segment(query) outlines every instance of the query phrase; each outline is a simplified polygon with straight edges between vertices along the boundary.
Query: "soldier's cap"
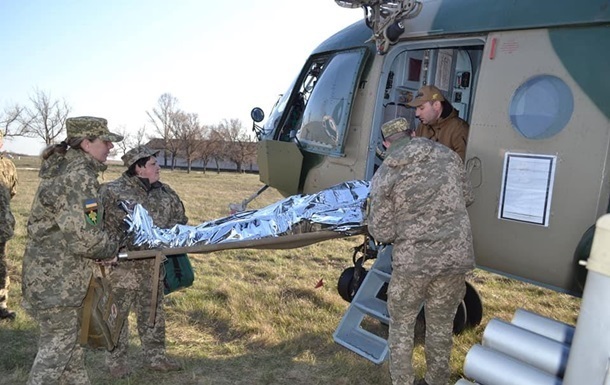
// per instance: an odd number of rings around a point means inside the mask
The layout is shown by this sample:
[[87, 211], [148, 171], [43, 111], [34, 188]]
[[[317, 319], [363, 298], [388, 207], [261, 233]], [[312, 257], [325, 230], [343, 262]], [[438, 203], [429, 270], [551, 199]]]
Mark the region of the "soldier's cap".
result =
[[110, 132], [108, 128], [107, 120], [103, 118], [87, 116], [82, 116], [78, 117], [73, 117], [66, 119], [66, 129], [68, 138], [77, 138], [94, 137], [105, 141], [118, 142], [122, 140], [123, 136]]
[[125, 153], [121, 158], [125, 166], [129, 167], [139, 160], [145, 158], [149, 157], [154, 156], [156, 157], [160, 150], [154, 150], [146, 146], [142, 145], [134, 148]]
[[393, 135], [407, 130], [409, 129], [409, 122], [403, 117], [399, 117], [384, 123], [381, 127], [382, 134], [384, 139], [387, 139]]
[[427, 85], [421, 87], [418, 91], [417, 96], [410, 102], [406, 105], [413, 107], [417, 107], [422, 105], [427, 102], [444, 101], [445, 99], [441, 92], [437, 87], [431, 85]]

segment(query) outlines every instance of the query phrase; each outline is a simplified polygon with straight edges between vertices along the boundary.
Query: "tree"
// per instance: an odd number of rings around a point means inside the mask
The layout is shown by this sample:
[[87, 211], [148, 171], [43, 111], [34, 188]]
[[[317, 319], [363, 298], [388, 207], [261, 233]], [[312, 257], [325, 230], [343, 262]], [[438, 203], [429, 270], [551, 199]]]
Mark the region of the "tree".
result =
[[235, 163], [238, 172], [243, 172], [243, 166], [248, 163], [252, 162], [256, 154], [255, 147], [250, 139], [249, 135], [245, 132], [239, 119], [231, 119], [228, 121], [225, 119], [219, 124], [218, 131], [222, 136], [225, 142], [226, 146], [224, 153], [229, 160]]
[[220, 174], [220, 162], [226, 158], [226, 153], [225, 151], [228, 146], [219, 128], [220, 127], [212, 127], [209, 134], [209, 138], [211, 142], [211, 152], [216, 165], [217, 174]]
[[222, 155], [220, 148], [222, 144], [222, 139], [220, 135], [215, 135], [215, 130], [213, 126], [201, 126], [201, 136], [202, 140], [198, 148], [197, 159], [201, 160], [203, 165], [203, 169], [204, 175], [206, 171], [208, 163], [213, 159], [215, 159], [218, 172], [219, 172], [219, 167], [218, 160]]
[[133, 137], [133, 146], [137, 146], [144, 145], [146, 140], [147, 135], [146, 134], [147, 130], [145, 125], [143, 125], [135, 134]]
[[123, 155], [132, 148], [132, 134], [128, 132], [124, 125], [119, 125], [115, 130], [116, 133], [123, 136], [123, 140], [119, 142], [114, 143], [115, 148], [111, 151], [111, 155], [118, 155], [122, 156]]
[[10, 106], [6, 106], [4, 110], [0, 114], [0, 129], [5, 137], [16, 136], [23, 136], [24, 125], [20, 121], [22, 117], [23, 112], [25, 108], [17, 104], [14, 104]]
[[65, 126], [65, 122], [71, 109], [65, 100], [56, 100], [52, 99], [49, 93], [36, 89], [29, 99], [31, 106], [25, 108], [20, 118], [20, 122], [23, 126], [23, 135], [42, 138], [47, 146], [55, 142], [57, 137], [64, 131]]
[[187, 173], [190, 173], [193, 160], [196, 159], [202, 137], [201, 134], [201, 127], [197, 113], [187, 113], [180, 111], [173, 114], [172, 119], [172, 125], [174, 132], [174, 137], [178, 140], [180, 152], [183, 154], [187, 163]]
[[169, 93], [164, 93], [159, 98], [156, 106], [151, 112], [147, 111], [147, 115], [150, 121], [154, 126], [157, 133], [161, 138], [163, 142], [164, 150], [163, 156], [164, 160], [164, 167], [168, 165], [167, 159], [168, 151], [172, 156], [172, 170], [175, 165], [175, 158], [178, 151], [177, 145], [178, 141], [173, 141], [174, 137], [174, 131], [172, 125], [172, 117], [178, 110], [178, 99], [173, 96]]

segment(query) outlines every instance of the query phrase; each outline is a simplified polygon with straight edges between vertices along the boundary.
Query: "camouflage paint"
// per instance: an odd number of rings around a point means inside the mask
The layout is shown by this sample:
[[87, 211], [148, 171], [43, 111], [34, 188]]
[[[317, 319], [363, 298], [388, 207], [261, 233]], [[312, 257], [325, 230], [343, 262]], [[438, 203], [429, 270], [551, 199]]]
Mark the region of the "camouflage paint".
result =
[[557, 54], [572, 77], [606, 117], [610, 118], [610, 105], [607, 99], [607, 94], [610, 89], [610, 76], [606, 76], [610, 71], [610, 51], [606, 48], [610, 37], [610, 26], [595, 27], [560, 29], [553, 29], [549, 31], [549, 37]]

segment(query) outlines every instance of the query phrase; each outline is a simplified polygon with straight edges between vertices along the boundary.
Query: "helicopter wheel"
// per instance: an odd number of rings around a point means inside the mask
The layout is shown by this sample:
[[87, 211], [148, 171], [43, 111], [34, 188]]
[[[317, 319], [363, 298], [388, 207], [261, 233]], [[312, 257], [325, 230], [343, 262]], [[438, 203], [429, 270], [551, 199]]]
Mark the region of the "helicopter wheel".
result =
[[[466, 326], [470, 327], [474, 327], [480, 324], [482, 320], [483, 312], [483, 306], [481, 298], [478, 292], [473, 285], [466, 281], [466, 293], [463, 302], [462, 302], [465, 306], [467, 317]], [[454, 331], [455, 329], [455, 323], [454, 325]]]
[[357, 264], [356, 266], [347, 268], [343, 271], [338, 280], [337, 287], [338, 292], [342, 299], [346, 301], [351, 303], [352, 300], [367, 274], [367, 270], [362, 267], [363, 266]]

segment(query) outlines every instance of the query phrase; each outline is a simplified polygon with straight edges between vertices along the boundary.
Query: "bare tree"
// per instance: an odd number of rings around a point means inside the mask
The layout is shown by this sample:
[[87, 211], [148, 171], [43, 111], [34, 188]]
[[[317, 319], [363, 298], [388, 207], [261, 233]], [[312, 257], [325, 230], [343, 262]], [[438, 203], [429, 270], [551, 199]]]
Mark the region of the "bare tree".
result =
[[17, 104], [12, 104], [14, 105], [6, 106], [0, 114], [0, 123], [1, 127], [0, 129], [5, 137], [16, 136], [24, 136], [24, 126], [21, 122], [22, 115], [25, 108]]
[[133, 145], [136, 146], [144, 145], [147, 140], [146, 130], [146, 126], [144, 124], [135, 134], [133, 140], [134, 140]]
[[231, 119], [228, 121], [225, 119], [219, 124], [218, 131], [222, 136], [226, 143], [225, 153], [227, 158], [231, 161], [235, 163], [238, 172], [243, 172], [244, 165], [251, 162], [255, 155], [255, 150], [249, 135], [245, 132], [239, 119]]
[[226, 142], [222, 133], [219, 127], [212, 127], [208, 137], [212, 144], [210, 150], [216, 165], [216, 169], [218, 174], [220, 173], [220, 162], [227, 158], [225, 150], [228, 148], [227, 142]]
[[219, 172], [218, 158], [221, 156], [221, 152], [219, 148], [221, 146], [222, 142], [220, 135], [214, 135], [214, 126], [202, 126], [201, 129], [201, 135], [200, 133], [202, 139], [198, 148], [197, 155], [197, 159], [201, 160], [203, 165], [203, 171], [205, 175], [208, 163], [213, 159], [216, 159], [216, 163], [218, 172]]
[[174, 134], [179, 143], [180, 152], [184, 157], [187, 163], [187, 173], [190, 173], [192, 166], [192, 162], [196, 159], [202, 137], [201, 136], [201, 126], [199, 122], [198, 114], [194, 113], [177, 112], [172, 117], [172, 126], [174, 130]]
[[176, 147], [178, 142], [172, 140], [174, 132], [172, 125], [172, 117], [178, 110], [178, 99], [173, 96], [169, 93], [164, 93], [158, 98], [157, 106], [153, 108], [151, 112], [146, 112], [150, 121], [154, 126], [157, 133], [162, 139], [164, 147], [164, 152], [163, 156], [164, 160], [164, 166], [167, 166], [168, 160], [167, 158], [168, 152], [172, 155], [172, 170], [175, 165], [175, 158], [178, 151]]
[[124, 125], [119, 125], [115, 130], [115, 132], [122, 136], [123, 136], [123, 140], [119, 142], [114, 143], [115, 147], [111, 152], [112, 155], [119, 155], [121, 156], [131, 149], [133, 140], [133, 135], [128, 131]]
[[25, 108], [19, 122], [23, 125], [23, 131], [24, 135], [42, 138], [47, 146], [52, 144], [65, 128], [65, 122], [71, 109], [65, 100], [56, 100], [52, 99], [49, 93], [36, 89], [33, 95], [29, 98], [31, 106]]

